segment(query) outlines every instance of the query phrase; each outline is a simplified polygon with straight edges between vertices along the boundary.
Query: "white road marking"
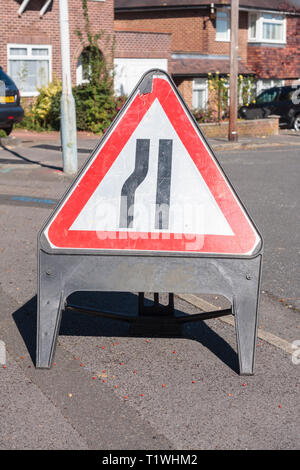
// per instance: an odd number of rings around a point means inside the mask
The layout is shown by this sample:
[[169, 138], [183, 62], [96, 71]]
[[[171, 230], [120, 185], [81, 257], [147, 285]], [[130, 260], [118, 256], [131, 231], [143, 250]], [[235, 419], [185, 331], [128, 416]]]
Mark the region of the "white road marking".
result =
[[5, 341], [0, 340], [0, 365], [6, 365], [6, 346], [4, 342]]
[[[291, 355], [293, 354], [294, 350], [291, 343], [275, 335], [260, 328], [258, 328], [258, 332], [257, 336], [261, 339]], [[202, 298], [192, 294], [177, 294], [177, 297], [197, 307], [206, 312], [218, 310], [220, 309], [219, 307], [202, 299]], [[217, 318], [222, 322], [234, 327], [235, 325], [234, 319], [231, 317], [226, 316]]]

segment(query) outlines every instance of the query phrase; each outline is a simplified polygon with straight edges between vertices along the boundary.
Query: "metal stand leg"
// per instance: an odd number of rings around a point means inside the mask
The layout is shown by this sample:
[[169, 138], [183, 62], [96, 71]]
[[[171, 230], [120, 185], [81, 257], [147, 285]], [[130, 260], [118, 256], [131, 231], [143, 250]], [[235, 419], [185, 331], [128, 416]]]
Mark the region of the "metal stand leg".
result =
[[61, 318], [61, 314], [64, 307], [64, 295], [59, 277], [53, 274], [53, 270], [47, 263], [47, 259], [45, 260], [42, 254], [39, 259], [40, 271], [38, 296], [37, 327], [37, 343], [36, 366], [38, 368], [50, 368], [51, 366], [56, 344], [57, 337], [59, 330]]
[[39, 299], [39, 302], [37, 336], [37, 345], [36, 368], [50, 368], [52, 363], [53, 356], [55, 349], [56, 343], [60, 325], [62, 309], [63, 309], [63, 292], [59, 297], [59, 293], [56, 294], [58, 301], [53, 303], [54, 295], [51, 302], [44, 299]]
[[242, 375], [253, 375], [254, 371], [254, 367], [257, 332], [258, 316], [257, 305], [257, 297], [255, 291], [252, 295], [236, 297], [234, 299], [234, 307], [236, 332], [239, 361], [240, 373]]

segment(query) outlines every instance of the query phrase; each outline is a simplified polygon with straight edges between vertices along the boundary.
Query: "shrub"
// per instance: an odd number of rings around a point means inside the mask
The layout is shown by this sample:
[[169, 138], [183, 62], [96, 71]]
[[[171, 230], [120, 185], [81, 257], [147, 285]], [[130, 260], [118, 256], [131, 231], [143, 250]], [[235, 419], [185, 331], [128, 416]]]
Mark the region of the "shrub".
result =
[[60, 112], [59, 105], [61, 93], [61, 83], [58, 79], [38, 89], [39, 95], [34, 99], [33, 103], [29, 104], [22, 102], [22, 105], [24, 109], [24, 117], [22, 121], [15, 126], [37, 131], [52, 130], [59, 130], [60, 126]]
[[192, 113], [194, 117], [198, 123], [206, 123], [217, 122], [218, 120], [218, 116], [216, 111], [211, 109], [198, 109], [196, 110], [192, 110]]
[[91, 131], [95, 133], [103, 132], [103, 130], [107, 128], [115, 115], [116, 104], [114, 98], [107, 89], [104, 83], [99, 82], [97, 83], [89, 83], [78, 86], [73, 89], [73, 93], [76, 105], [76, 111], [77, 129], [82, 130]]
[[52, 104], [55, 97], [59, 94], [61, 94], [62, 86], [60, 80], [55, 80], [47, 85], [49, 86], [44, 86], [39, 89], [39, 94], [33, 104], [31, 108], [32, 117], [37, 126], [43, 129], [53, 129], [53, 117], [55, 121], [57, 116], [53, 116], [53, 106]]
[[[123, 105], [126, 99], [124, 96], [116, 97], [110, 93], [105, 82], [86, 83], [73, 88], [73, 95], [75, 100], [76, 112], [77, 129], [97, 133], [102, 133], [109, 125]], [[60, 130], [60, 112], [61, 84], [58, 80], [49, 84], [48, 87], [43, 87], [39, 90], [40, 94], [35, 100], [32, 105], [25, 109], [25, 115], [23, 121], [17, 126], [31, 130], [42, 131]]]

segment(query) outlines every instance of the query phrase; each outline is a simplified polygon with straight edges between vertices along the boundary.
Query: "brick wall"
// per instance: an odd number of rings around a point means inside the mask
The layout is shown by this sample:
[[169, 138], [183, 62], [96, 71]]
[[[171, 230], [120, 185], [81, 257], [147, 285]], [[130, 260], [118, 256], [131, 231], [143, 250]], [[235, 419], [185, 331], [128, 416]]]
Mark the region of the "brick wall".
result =
[[175, 78], [175, 83], [179, 91], [189, 108], [192, 109], [192, 104], [193, 84], [193, 79], [188, 78], [184, 79], [181, 79]]
[[168, 33], [160, 33], [146, 32], [115, 31], [116, 45], [114, 56], [118, 58], [165, 58], [169, 60], [171, 52], [170, 45], [171, 35]]
[[[224, 42], [216, 41], [216, 31], [215, 24], [208, 20], [207, 25], [207, 48], [206, 52], [210, 54], [216, 54], [225, 55], [229, 56], [230, 52], [230, 42]], [[240, 12], [239, 17], [239, 24], [238, 43], [239, 47], [238, 50], [238, 54], [243, 60], [247, 61], [247, 54], [248, 32], [248, 12]]]
[[[209, 9], [199, 10], [187, 10], [165, 11], [161, 12], [157, 11], [137, 12], [126, 12], [120, 13], [116, 12], [115, 17], [115, 29], [120, 30], [164, 32], [171, 33], [171, 50], [174, 52], [197, 52], [211, 54], [222, 54], [229, 55], [229, 42], [220, 42], [216, 41], [215, 23], [209, 19]], [[239, 55], [243, 58], [247, 58], [247, 35], [248, 21], [246, 12], [240, 12], [240, 19], [239, 50]]]
[[[269, 118], [268, 119], [246, 120], [238, 120], [237, 127], [238, 125], [238, 134], [240, 137], [245, 136], [250, 136], [254, 137], [263, 136], [274, 135], [278, 135], [279, 123], [279, 118]], [[222, 122], [219, 124], [215, 124], [209, 123], [199, 124], [199, 126], [203, 132], [206, 138], [228, 138], [228, 122]]]
[[287, 42], [286, 46], [262, 46], [254, 44], [248, 44], [248, 66], [257, 74], [257, 78], [296, 78], [300, 77], [300, 19], [297, 17], [291, 17], [287, 17]]
[[143, 12], [115, 13], [115, 29], [122, 29], [159, 32], [166, 32], [172, 34], [171, 47], [172, 51], [196, 51], [203, 47], [203, 22], [204, 14], [197, 10], [189, 10], [185, 11], [182, 10], [178, 11], [167, 11], [161, 12], [153, 11]]
[[[39, 0], [31, 0], [21, 17], [18, 17], [18, 10], [20, 6], [20, 1], [12, 0], [0, 0], [0, 10], [1, 14], [0, 29], [0, 63], [5, 71], [7, 68], [7, 43], [28, 44], [46, 44], [52, 46], [52, 73], [58, 77], [61, 76], [60, 38], [59, 25], [59, 0], [54, 0], [45, 15], [41, 19], [39, 16], [39, 11], [44, 3]], [[103, 38], [99, 41], [99, 47], [108, 60], [112, 61], [112, 47], [107, 44], [104, 36], [109, 35], [112, 44], [113, 36], [113, 20], [114, 16], [113, 7], [113, 0], [107, 0], [100, 2], [89, 0], [88, 5], [91, 26], [93, 31], [96, 32], [103, 30], [104, 34]], [[83, 18], [82, 5], [81, 0], [69, 0], [69, 9], [71, 56], [71, 70], [73, 83], [75, 83], [76, 77], [76, 67], [78, 58], [82, 50], [80, 42], [74, 32], [76, 28], [83, 31], [84, 22]]]

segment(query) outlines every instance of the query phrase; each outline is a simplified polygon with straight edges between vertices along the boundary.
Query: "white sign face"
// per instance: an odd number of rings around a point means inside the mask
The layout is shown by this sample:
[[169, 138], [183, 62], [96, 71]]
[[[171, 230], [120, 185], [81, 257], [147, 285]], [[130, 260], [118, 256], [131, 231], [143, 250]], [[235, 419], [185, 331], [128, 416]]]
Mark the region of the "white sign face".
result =
[[75, 249], [154, 251], [212, 253], [246, 255], [253, 254], [260, 242], [260, 238], [190, 114], [178, 96], [173, 85], [166, 76], [154, 75], [152, 81], [152, 90], [142, 94], [137, 88], [119, 115], [114, 125], [104, 137], [99, 147], [53, 216], [44, 232], [51, 248]]
[[[158, 100], [156, 99], [97, 188], [72, 225], [69, 230], [116, 231], [124, 231], [149, 232], [163, 230], [155, 228], [157, 175], [159, 151], [159, 141], [163, 139], [172, 139], [172, 155], [170, 189], [169, 220], [168, 228], [164, 230], [172, 233], [195, 234], [233, 235], [231, 228], [226, 220], [202, 177], [171, 124]], [[135, 198], [133, 210], [133, 222], [131, 227], [120, 227], [120, 222], [121, 193], [123, 184], [134, 171], [135, 165], [136, 143], [138, 139], [147, 139], [151, 134], [155, 137], [150, 138], [149, 161], [148, 170], [145, 178], [135, 191]]]

